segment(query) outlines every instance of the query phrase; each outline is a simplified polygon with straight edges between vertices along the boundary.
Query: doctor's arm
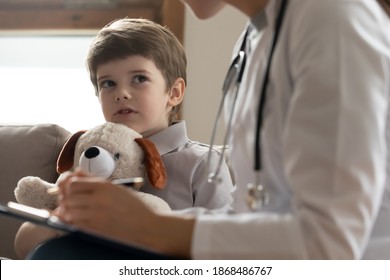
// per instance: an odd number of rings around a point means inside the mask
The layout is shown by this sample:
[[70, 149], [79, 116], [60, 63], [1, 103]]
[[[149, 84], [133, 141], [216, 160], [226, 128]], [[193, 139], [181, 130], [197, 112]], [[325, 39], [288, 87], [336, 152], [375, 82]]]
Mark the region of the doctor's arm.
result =
[[191, 216], [167, 214], [157, 214], [135, 196], [125, 187], [118, 185], [114, 185], [107, 181], [93, 177], [89, 177], [84, 173], [78, 171], [67, 174], [58, 184], [61, 190], [62, 196], [60, 200], [60, 206], [59, 217], [64, 220], [82, 228], [94, 231], [111, 238], [130, 244], [136, 244], [157, 250], [162, 253], [183, 258], [190, 258], [191, 242], [193, 229], [195, 221]]
[[[364, 3], [356, 2], [350, 5], [340, 2], [330, 7], [328, 3], [323, 3], [335, 17], [323, 24], [318, 13], [319, 20], [312, 19], [312, 25], [294, 25], [297, 43], [291, 50], [292, 77], [296, 81], [290, 104], [284, 151], [286, 158], [285, 165], [287, 176], [296, 198], [296, 203], [308, 255], [312, 257], [349, 258], [360, 258], [376, 218], [385, 184], [386, 168], [386, 120], [388, 99], [385, 87], [386, 75], [383, 63], [386, 59], [378, 46], [386, 47], [382, 29], [376, 27], [380, 25], [378, 11], [369, 9]], [[317, 14], [318, 10], [312, 10], [312, 16]], [[322, 33], [330, 35], [320, 37]]]

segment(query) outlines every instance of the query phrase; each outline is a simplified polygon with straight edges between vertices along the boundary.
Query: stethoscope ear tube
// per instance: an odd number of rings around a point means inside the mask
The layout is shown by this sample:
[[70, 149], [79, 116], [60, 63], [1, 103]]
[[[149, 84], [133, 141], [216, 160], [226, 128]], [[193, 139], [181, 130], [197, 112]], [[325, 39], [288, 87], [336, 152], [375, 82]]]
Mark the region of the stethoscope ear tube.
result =
[[231, 88], [234, 87], [235, 89], [233, 104], [229, 118], [227, 128], [225, 135], [220, 158], [215, 172], [210, 173], [207, 180], [211, 183], [220, 183], [219, 173], [224, 159], [224, 154], [227, 148], [228, 139], [230, 135], [235, 106], [239, 88], [245, 66], [246, 56], [244, 51], [240, 51], [232, 62], [225, 79], [222, 90], [223, 94], [222, 99], [219, 106], [216, 119], [214, 123], [208, 156], [207, 164], [210, 164], [212, 151], [214, 144], [216, 134], [223, 108], [225, 104], [226, 97]]
[[223, 86], [222, 90], [223, 94], [223, 99], [227, 94], [232, 87], [234, 80], [235, 82], [235, 86], [239, 87], [239, 86], [241, 82], [246, 62], [246, 55], [244, 51], [239, 51], [238, 55], [232, 61], [227, 73]]
[[[281, 0], [279, 11], [275, 23], [275, 28], [271, 44], [263, 80], [259, 102], [257, 116], [255, 140], [255, 163], [254, 169], [257, 174], [255, 185], [251, 183], [246, 187], [248, 188], [247, 201], [249, 208], [254, 211], [261, 211], [265, 205], [269, 204], [269, 193], [265, 187], [259, 184], [260, 180], [259, 175], [262, 167], [261, 160], [261, 139], [260, 134], [262, 126], [264, 105], [266, 100], [267, 88], [269, 80], [269, 76], [273, 55], [287, 6], [288, 0]], [[232, 106], [229, 118], [221, 155], [219, 159], [218, 165], [215, 171], [209, 174], [208, 182], [216, 184], [222, 180], [218, 176], [224, 159], [224, 155], [231, 132], [232, 122], [233, 117], [240, 85], [242, 80], [246, 64], [246, 57], [245, 48], [247, 43], [248, 29], [244, 37], [239, 53], [233, 60], [228, 70], [222, 89], [223, 95], [217, 114], [213, 129], [208, 156], [208, 162], [210, 165], [210, 161], [216, 133], [217, 130], [227, 94], [233, 89], [234, 91]]]

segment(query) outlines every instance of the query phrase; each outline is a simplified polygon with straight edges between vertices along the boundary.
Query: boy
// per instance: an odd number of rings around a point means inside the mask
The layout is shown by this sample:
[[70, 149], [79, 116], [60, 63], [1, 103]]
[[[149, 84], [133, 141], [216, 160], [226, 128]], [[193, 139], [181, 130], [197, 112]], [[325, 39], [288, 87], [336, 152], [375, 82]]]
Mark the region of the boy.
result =
[[208, 147], [188, 139], [184, 120], [177, 123], [176, 118], [183, 100], [186, 83], [186, 57], [183, 47], [172, 32], [156, 23], [142, 19], [120, 19], [109, 24], [100, 31], [91, 46], [87, 58], [87, 66], [106, 121], [125, 124], [151, 140], [155, 143], [161, 155], [167, 171], [168, 179], [167, 185], [163, 191], [157, 191], [148, 185], [141, 190], [162, 197], [175, 210], [197, 206], [212, 209], [224, 207], [232, 202], [231, 192], [232, 184], [227, 166], [224, 164], [221, 184], [216, 185], [209, 183], [207, 178], [213, 164], [217, 164], [219, 157], [214, 153], [214, 162], [208, 166], [207, 159]]
[[[109, 24], [102, 29], [92, 43], [87, 58], [87, 66], [106, 121], [125, 124], [139, 133], [153, 141], [159, 150], [166, 168], [168, 177], [167, 184], [163, 191], [155, 191], [147, 182], [142, 191], [151, 193], [164, 199], [174, 211], [191, 207], [201, 207], [209, 209], [216, 209], [228, 207], [233, 200], [231, 194], [233, 186], [227, 165], [224, 161], [221, 168], [221, 181], [217, 184], [208, 182], [209, 170], [214, 170], [219, 161], [219, 157], [216, 151], [212, 151], [211, 161], [207, 162], [208, 146], [187, 139], [185, 121], [175, 121], [183, 100], [186, 83], [186, 57], [182, 46], [172, 32], [156, 23], [142, 19], [120, 19]], [[18, 231], [15, 241], [15, 250], [21, 258], [25, 258], [30, 251], [45, 240], [58, 236], [56, 232], [41, 228], [26, 222]]]

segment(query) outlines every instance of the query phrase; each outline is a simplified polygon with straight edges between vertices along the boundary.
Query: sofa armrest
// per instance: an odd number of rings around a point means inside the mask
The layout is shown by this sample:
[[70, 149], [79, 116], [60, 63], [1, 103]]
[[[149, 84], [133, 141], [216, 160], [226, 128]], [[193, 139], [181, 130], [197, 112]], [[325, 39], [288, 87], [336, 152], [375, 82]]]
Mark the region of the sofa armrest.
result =
[[[40, 124], [36, 125], [0, 125], [0, 202], [5, 204], [9, 201], [15, 201], [14, 190], [20, 178], [27, 176], [37, 176], [49, 182], [55, 182], [59, 176], [56, 170], [56, 161], [63, 145], [70, 134], [67, 130], [57, 125], [51, 124]], [[0, 216], [0, 256], [13, 259], [17, 259], [14, 249], [14, 240], [16, 232], [22, 222], [5, 216]]]

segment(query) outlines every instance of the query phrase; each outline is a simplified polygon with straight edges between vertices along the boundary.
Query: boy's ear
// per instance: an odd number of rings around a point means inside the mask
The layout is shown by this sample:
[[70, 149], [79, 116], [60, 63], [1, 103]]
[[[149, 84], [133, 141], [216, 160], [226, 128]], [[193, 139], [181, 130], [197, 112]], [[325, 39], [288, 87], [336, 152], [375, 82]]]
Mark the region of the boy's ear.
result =
[[168, 101], [168, 105], [173, 107], [179, 104], [183, 101], [185, 89], [185, 83], [184, 79], [180, 78], [177, 78], [175, 82], [171, 88], [170, 93], [170, 97]]

